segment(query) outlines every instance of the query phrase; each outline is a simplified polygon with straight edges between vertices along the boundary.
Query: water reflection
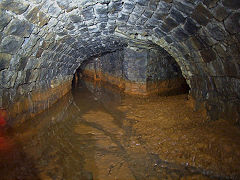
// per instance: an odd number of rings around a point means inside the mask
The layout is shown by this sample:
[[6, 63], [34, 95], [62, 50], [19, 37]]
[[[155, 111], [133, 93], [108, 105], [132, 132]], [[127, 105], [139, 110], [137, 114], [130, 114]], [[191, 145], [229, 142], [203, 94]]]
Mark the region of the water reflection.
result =
[[[173, 104], [172, 99], [162, 98], [141, 98], [126, 96], [116, 89], [112, 88], [108, 88], [88, 82], [80, 82], [78, 86], [47, 111], [28, 121], [1, 134], [1, 145], [7, 142], [6, 149], [0, 149], [0, 167], [1, 179], [11, 180], [14, 179], [44, 179], [57, 180], [64, 179], [68, 180], [113, 179], [192, 179], [238, 178], [239, 172], [231, 168], [232, 172], [228, 171], [222, 174], [217, 165], [219, 162], [203, 166], [208, 160], [199, 160], [198, 164], [194, 164], [192, 160], [192, 156], [195, 152], [189, 155], [189, 151], [193, 150], [192, 146], [184, 147], [186, 142], [184, 133], [193, 133], [188, 130], [185, 132], [186, 127], [192, 129], [199, 126], [195, 120], [197, 115], [189, 115], [190, 119], [185, 119], [183, 125], [175, 118], [180, 115], [177, 111], [173, 118], [172, 116], [174, 108], [184, 106], [185, 96], [176, 96]], [[160, 118], [165, 112], [161, 107], [165, 107], [169, 113]], [[171, 149], [177, 147], [176, 152], [171, 154]], [[239, 149], [239, 143], [235, 142], [235, 147]], [[178, 131], [181, 131], [183, 138], [179, 136]], [[202, 155], [195, 146], [196, 152]], [[173, 128], [178, 128], [175, 133]], [[177, 137], [180, 140], [172, 140]], [[218, 158], [216, 153], [214, 157]], [[168, 104], [164, 104], [168, 100]], [[236, 153], [235, 157], [239, 157]], [[183, 150], [180, 149], [184, 146]]]

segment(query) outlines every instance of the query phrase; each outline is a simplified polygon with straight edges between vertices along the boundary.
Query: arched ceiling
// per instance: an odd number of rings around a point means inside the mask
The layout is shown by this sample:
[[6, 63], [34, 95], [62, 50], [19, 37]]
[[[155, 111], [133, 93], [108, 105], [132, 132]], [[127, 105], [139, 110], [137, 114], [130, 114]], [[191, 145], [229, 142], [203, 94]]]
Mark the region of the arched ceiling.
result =
[[134, 41], [143, 41], [155, 43], [163, 48], [171, 54], [179, 64], [186, 79], [191, 88], [191, 93], [197, 98], [217, 102], [220, 96], [224, 101], [230, 101], [231, 98], [239, 102], [240, 95], [240, 0], [234, 0], [54, 0], [0, 0], [0, 56], [1, 60], [0, 69], [1, 92], [3, 97], [4, 90], [8, 89], [8, 93], [13, 94], [17, 92], [21, 93], [28, 92], [48, 84], [51, 80], [65, 78], [72, 75], [82, 62], [92, 56], [121, 49], [128, 44], [129, 40]]

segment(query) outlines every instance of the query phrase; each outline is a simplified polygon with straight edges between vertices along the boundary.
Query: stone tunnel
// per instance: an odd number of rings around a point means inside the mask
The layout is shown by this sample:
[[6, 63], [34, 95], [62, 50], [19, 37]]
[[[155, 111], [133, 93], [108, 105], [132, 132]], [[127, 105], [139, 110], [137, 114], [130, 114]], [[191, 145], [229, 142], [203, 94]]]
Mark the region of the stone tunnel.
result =
[[[240, 0], [0, 0], [0, 179], [6, 180], [21, 179], [64, 179], [68, 180], [75, 179], [91, 180], [96, 179], [182, 179], [240, 179], [240, 133], [239, 129], [240, 121]], [[106, 88], [99, 85], [112, 85]]]
[[[126, 92], [134, 92], [137, 88], [144, 94], [157, 91], [166, 88], [162, 82], [167, 80], [169, 89], [179, 88], [186, 81], [190, 89], [189, 94], [196, 109], [204, 106], [210, 119], [226, 118], [239, 123], [240, 101], [240, 20], [240, 0], [234, 0], [91, 0], [58, 0], [54, 1], [48, 0], [0, 0], [0, 105], [2, 109], [7, 109], [11, 118], [15, 118], [20, 115], [37, 113], [47, 108], [70, 90], [73, 77], [77, 69], [91, 59], [92, 65], [99, 61], [98, 65], [110, 64], [111, 59], [114, 59], [115, 67], [114, 71], [111, 67], [105, 67], [105, 72], [100, 76], [112, 75], [116, 80], [106, 78], [104, 79], [120, 86], [125, 86]], [[94, 70], [89, 63], [86, 68], [90, 74]]]

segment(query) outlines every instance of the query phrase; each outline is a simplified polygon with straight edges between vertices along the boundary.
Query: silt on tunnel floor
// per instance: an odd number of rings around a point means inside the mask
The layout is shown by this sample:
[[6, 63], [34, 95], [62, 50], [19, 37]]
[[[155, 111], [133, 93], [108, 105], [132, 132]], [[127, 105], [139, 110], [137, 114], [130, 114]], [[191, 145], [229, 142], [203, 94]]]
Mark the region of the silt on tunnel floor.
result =
[[[240, 66], [239, 62], [240, 54], [240, 3], [236, 0], [220, 0], [216, 1], [206, 0], [99, 0], [1, 0], [0, 6], [0, 142], [7, 155], [2, 167], [6, 173], [9, 166], [16, 172], [12, 177], [35, 177], [40, 179], [70, 177], [72, 171], [68, 169], [68, 162], [76, 167], [72, 159], [76, 156], [81, 160], [90, 158], [109, 152], [112, 156], [107, 158], [97, 156], [95, 163], [80, 163], [78, 174], [73, 176], [89, 179], [101, 178], [106, 172], [96, 168], [99, 172], [85, 169], [99, 167], [97, 163], [104, 162], [108, 170], [106, 178], [116, 174], [115, 169], [122, 169], [130, 179], [179, 178], [216, 178], [237, 179], [239, 175], [237, 162], [239, 149], [237, 140], [240, 114]], [[39, 128], [25, 129], [25, 133], [20, 129], [32, 121]], [[69, 154], [65, 146], [76, 144], [80, 147], [71, 149], [71, 157], [67, 158]], [[89, 93], [78, 88], [83, 78]], [[55, 149], [51, 149], [49, 144], [54, 144], [64, 151], [63, 155]], [[40, 173], [45, 162], [52, 171]], [[114, 86], [108, 93], [99, 84], [106, 86], [110, 84]], [[26, 160], [24, 164], [11, 161], [15, 155], [20, 160]], [[51, 113], [51, 107], [57, 113], [49, 119], [46, 113]], [[42, 148], [30, 151], [31, 147], [39, 143]], [[78, 129], [77, 131], [62, 131], [65, 127]], [[65, 164], [67, 172], [56, 166]], [[121, 97], [126, 98], [122, 103], [118, 90], [122, 92]], [[42, 123], [37, 124], [35, 118], [41, 118]], [[24, 143], [24, 138], [29, 141], [31, 136], [35, 140]], [[64, 123], [53, 127], [55, 121]], [[18, 168], [30, 169], [21, 173]], [[49, 139], [45, 144], [37, 140]], [[79, 109], [87, 110], [86, 112], [78, 114]], [[19, 154], [15, 151], [9, 147], [17, 147]], [[115, 159], [117, 163], [111, 163], [108, 159]], [[75, 84], [76, 88], [72, 88], [72, 82], [76, 82], [80, 82]], [[65, 111], [73, 112], [76, 116], [70, 115]], [[117, 135], [109, 127], [115, 128]], [[82, 147], [84, 151], [74, 151]], [[76, 102], [79, 96], [84, 99]], [[60, 132], [56, 137], [55, 130]], [[136, 146], [131, 147], [134, 140]], [[49, 164], [57, 162], [53, 167]], [[19, 131], [20, 140], [16, 135]], [[86, 93], [84, 98], [80, 93]], [[43, 161], [38, 159], [43, 156]], [[80, 119], [76, 118], [80, 114]]]

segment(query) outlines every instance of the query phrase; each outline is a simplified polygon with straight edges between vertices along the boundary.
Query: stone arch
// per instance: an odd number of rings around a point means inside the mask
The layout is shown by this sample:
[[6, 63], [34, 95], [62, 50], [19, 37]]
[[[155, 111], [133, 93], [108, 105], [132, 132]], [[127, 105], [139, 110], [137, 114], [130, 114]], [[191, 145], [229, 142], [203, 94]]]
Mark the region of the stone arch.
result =
[[77, 79], [83, 78], [88, 81], [99, 81], [119, 87], [124, 93], [144, 96], [149, 95], [173, 95], [188, 92], [189, 88], [184, 77], [182, 76], [182, 72], [179, 66], [173, 57], [162, 48], [150, 41], [142, 41], [134, 39], [128, 39], [128, 45], [118, 50], [111, 52], [103, 53], [97, 56], [94, 56], [89, 59], [83, 61], [75, 74], [73, 84], [78, 82]]
[[[240, 3], [236, 0], [219, 0], [215, 1], [205, 0], [184, 1], [176, 0], [93, 0], [89, 1], [65, 0], [50, 1], [46, 0], [3, 0], [0, 4], [1, 23], [0, 28], [0, 56], [1, 106], [7, 108], [12, 104], [16, 103], [19, 95], [29, 97], [34, 91], [43, 91], [63, 84], [71, 79], [73, 74], [82, 61], [91, 56], [120, 49], [127, 44], [129, 39], [138, 39], [146, 41], [152, 41], [163, 48], [176, 59], [182, 70], [183, 74], [191, 88], [191, 94], [197, 102], [203, 102], [213, 118], [217, 118], [223, 115], [237, 120], [239, 116], [240, 83], [239, 78], [240, 73], [239, 58], [240, 25], [239, 21], [240, 13]], [[32, 106], [36, 101], [27, 101], [28, 106]], [[22, 112], [21, 108], [17, 107], [16, 111]], [[59, 92], [58, 97], [65, 93]]]

